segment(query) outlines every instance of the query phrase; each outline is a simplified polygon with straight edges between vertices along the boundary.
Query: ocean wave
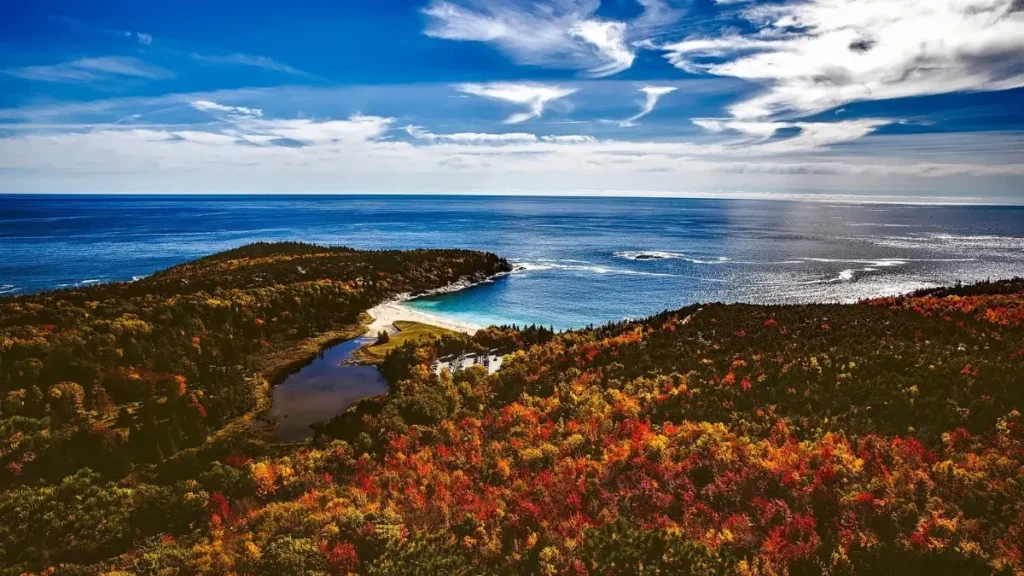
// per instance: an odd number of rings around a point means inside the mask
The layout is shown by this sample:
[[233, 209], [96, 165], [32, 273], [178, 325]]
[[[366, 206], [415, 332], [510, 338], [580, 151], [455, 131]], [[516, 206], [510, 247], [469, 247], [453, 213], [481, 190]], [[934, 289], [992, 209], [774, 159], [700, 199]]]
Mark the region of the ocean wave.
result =
[[623, 258], [633, 260], [677, 259], [684, 259], [688, 258], [685, 254], [676, 252], [660, 251], [620, 251], [613, 254], [614, 257]]
[[755, 282], [750, 285], [757, 286], [784, 286], [788, 285], [807, 286], [825, 284], [849, 283], [858, 281], [864, 273], [879, 272], [879, 267], [887, 267], [905, 264], [905, 261], [885, 260], [878, 261], [858, 260], [814, 259], [807, 258], [806, 260], [821, 262], [867, 263], [873, 265], [862, 268], [849, 268], [841, 270], [836, 276], [804, 281], [785, 281]]
[[886, 223], [858, 222], [848, 222], [843, 225], [854, 227], [875, 227], [898, 228], [910, 228], [920, 225], [908, 224]]
[[902, 266], [908, 264], [909, 260], [901, 259], [882, 259], [876, 260], [854, 259], [840, 259], [818, 258], [801, 258], [801, 260], [806, 261], [826, 263], [842, 263], [865, 264], [872, 267], [887, 267]]
[[518, 261], [513, 263], [514, 268], [512, 273], [519, 272], [526, 272], [552, 270], [560, 270], [584, 272], [599, 274], [636, 275], [643, 276], [668, 277], [674, 277], [677, 275], [671, 274], [642, 271], [588, 264], [565, 264], [560, 262], [550, 261], [540, 261], [534, 262]]
[[554, 268], [554, 264], [548, 264], [532, 262], [512, 262], [513, 269], [512, 274], [526, 272], [550, 270]]
[[137, 282], [147, 277], [149, 275], [136, 275], [132, 276], [131, 282]]
[[938, 250], [958, 252], [975, 252], [979, 250], [994, 251], [1018, 251], [1024, 249], [1024, 237], [992, 235], [961, 235], [945, 233], [927, 233], [898, 236], [885, 236], [874, 238], [855, 238], [858, 240], [867, 241], [879, 246], [894, 248], [924, 250]]
[[854, 282], [858, 280], [858, 275], [864, 273], [878, 272], [880, 268], [889, 268], [899, 266], [906, 265], [909, 261], [896, 259], [867, 260], [847, 259], [806, 258], [803, 260], [808, 261], [831, 263], [851, 263], [866, 264], [867, 266], [857, 269], [850, 268], [840, 271], [837, 277], [827, 279], [808, 282], [803, 284], [836, 283]]
[[636, 261], [647, 260], [678, 259], [697, 264], [722, 264], [730, 261], [729, 257], [718, 257], [712, 260], [694, 258], [685, 254], [680, 252], [658, 251], [620, 251], [613, 254], [614, 257], [622, 258]]
[[1024, 238], [1012, 236], [992, 235], [958, 235], [946, 233], [930, 233], [926, 235], [936, 239], [952, 241], [974, 241], [978, 242], [997, 241], [1003, 241], [1024, 242]]
[[588, 261], [572, 259], [564, 259], [566, 258], [558, 259], [540, 258], [535, 261], [542, 263], [566, 263], [585, 264], [589, 264]]
[[768, 261], [744, 261], [730, 260], [729, 264], [742, 265], [762, 266], [783, 265], [787, 265], [803, 264], [807, 263], [803, 260]]
[[9, 284], [0, 285], [0, 294], [8, 294], [13, 293], [18, 291], [19, 289], [13, 285]]
[[86, 279], [88, 280], [83, 280], [78, 283], [78, 285], [83, 286], [89, 285], [96, 284], [100, 283], [102, 281], [99, 279]]

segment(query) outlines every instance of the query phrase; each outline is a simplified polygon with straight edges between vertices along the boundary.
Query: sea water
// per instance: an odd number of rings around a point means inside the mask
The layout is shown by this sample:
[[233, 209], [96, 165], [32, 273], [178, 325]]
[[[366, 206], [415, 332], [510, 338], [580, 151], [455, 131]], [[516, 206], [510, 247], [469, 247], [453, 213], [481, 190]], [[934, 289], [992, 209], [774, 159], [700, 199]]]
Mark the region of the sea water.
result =
[[104, 282], [133, 280], [187, 260], [255, 241], [294, 240], [367, 249], [468, 248], [495, 252], [516, 264], [516, 273], [469, 290], [411, 302], [414, 308], [477, 324], [538, 323], [562, 329], [644, 316], [696, 302], [794, 303], [816, 301], [847, 302], [934, 286], [1024, 275], [1024, 207], [857, 204], [755, 200], [422, 196], [0, 196], [0, 294], [18, 294]]

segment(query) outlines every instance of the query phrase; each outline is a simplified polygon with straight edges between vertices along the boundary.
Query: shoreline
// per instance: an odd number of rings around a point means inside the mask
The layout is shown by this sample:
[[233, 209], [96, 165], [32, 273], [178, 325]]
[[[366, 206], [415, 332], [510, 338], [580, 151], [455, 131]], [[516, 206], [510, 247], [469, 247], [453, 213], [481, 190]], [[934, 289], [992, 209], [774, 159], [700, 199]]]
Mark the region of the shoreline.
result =
[[373, 319], [366, 327], [366, 336], [374, 336], [381, 331], [386, 331], [391, 334], [398, 333], [395, 321], [410, 321], [472, 335], [485, 326], [463, 321], [456, 320], [427, 312], [420, 311], [404, 305], [405, 302], [434, 295], [462, 291], [486, 283], [492, 282], [515, 271], [514, 269], [506, 272], [500, 272], [482, 279], [464, 278], [440, 288], [415, 295], [406, 293], [373, 307], [365, 312]]
[[472, 335], [484, 327], [471, 323], [448, 319], [435, 314], [419, 311], [402, 304], [410, 299], [406, 299], [398, 301], [388, 301], [366, 311], [374, 319], [367, 327], [367, 336], [372, 337], [382, 330], [394, 334], [399, 330], [393, 324], [397, 321], [408, 321], [415, 322], [466, 334]]

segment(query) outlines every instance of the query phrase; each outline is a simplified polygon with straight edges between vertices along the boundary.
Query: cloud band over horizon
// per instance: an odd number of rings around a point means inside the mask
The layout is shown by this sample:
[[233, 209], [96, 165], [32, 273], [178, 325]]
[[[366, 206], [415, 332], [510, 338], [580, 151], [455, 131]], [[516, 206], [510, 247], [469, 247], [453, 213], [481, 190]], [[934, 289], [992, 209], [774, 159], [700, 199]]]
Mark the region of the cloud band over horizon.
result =
[[[11, 53], [0, 75], [0, 166], [7, 191], [351, 191], [552, 192], [677, 193], [827, 191], [838, 193], [935, 195], [1021, 201], [1024, 179], [1024, 113], [1017, 104], [1024, 90], [1024, 11], [1015, 0], [865, 0], [729, 1], [639, 0], [619, 4], [597, 0], [402, 0], [394, 13], [362, 7], [364, 27], [342, 34], [246, 43], [229, 32], [211, 47], [188, 40], [182, 29], [141, 26], [127, 14], [123, 21], [93, 23], [85, 16], [50, 19], [39, 25], [81, 35], [78, 48], [36, 59], [28, 46]], [[411, 52], [393, 43], [385, 50], [377, 24], [420, 45]], [[320, 58], [329, 37], [347, 58]], [[379, 79], [392, 60], [406, 82]], [[344, 24], [324, 18], [304, 23], [328, 31]]]

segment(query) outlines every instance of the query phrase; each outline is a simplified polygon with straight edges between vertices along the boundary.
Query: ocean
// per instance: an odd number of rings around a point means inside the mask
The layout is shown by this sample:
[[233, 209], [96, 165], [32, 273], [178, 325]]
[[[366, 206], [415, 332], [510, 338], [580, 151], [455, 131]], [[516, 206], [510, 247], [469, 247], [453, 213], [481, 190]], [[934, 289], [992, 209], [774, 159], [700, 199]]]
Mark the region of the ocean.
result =
[[404, 196], [24, 196], [0, 196], [0, 294], [10, 295], [114, 281], [129, 281], [194, 258], [255, 241], [294, 240], [364, 249], [465, 248], [494, 251], [518, 265], [516, 273], [465, 291], [414, 301], [409, 306], [475, 324], [541, 324], [563, 329], [645, 316], [696, 302], [798, 303], [803, 302], [847, 302], [941, 285], [1024, 275], [1024, 207], [857, 204], [787, 201], [637, 198]]

